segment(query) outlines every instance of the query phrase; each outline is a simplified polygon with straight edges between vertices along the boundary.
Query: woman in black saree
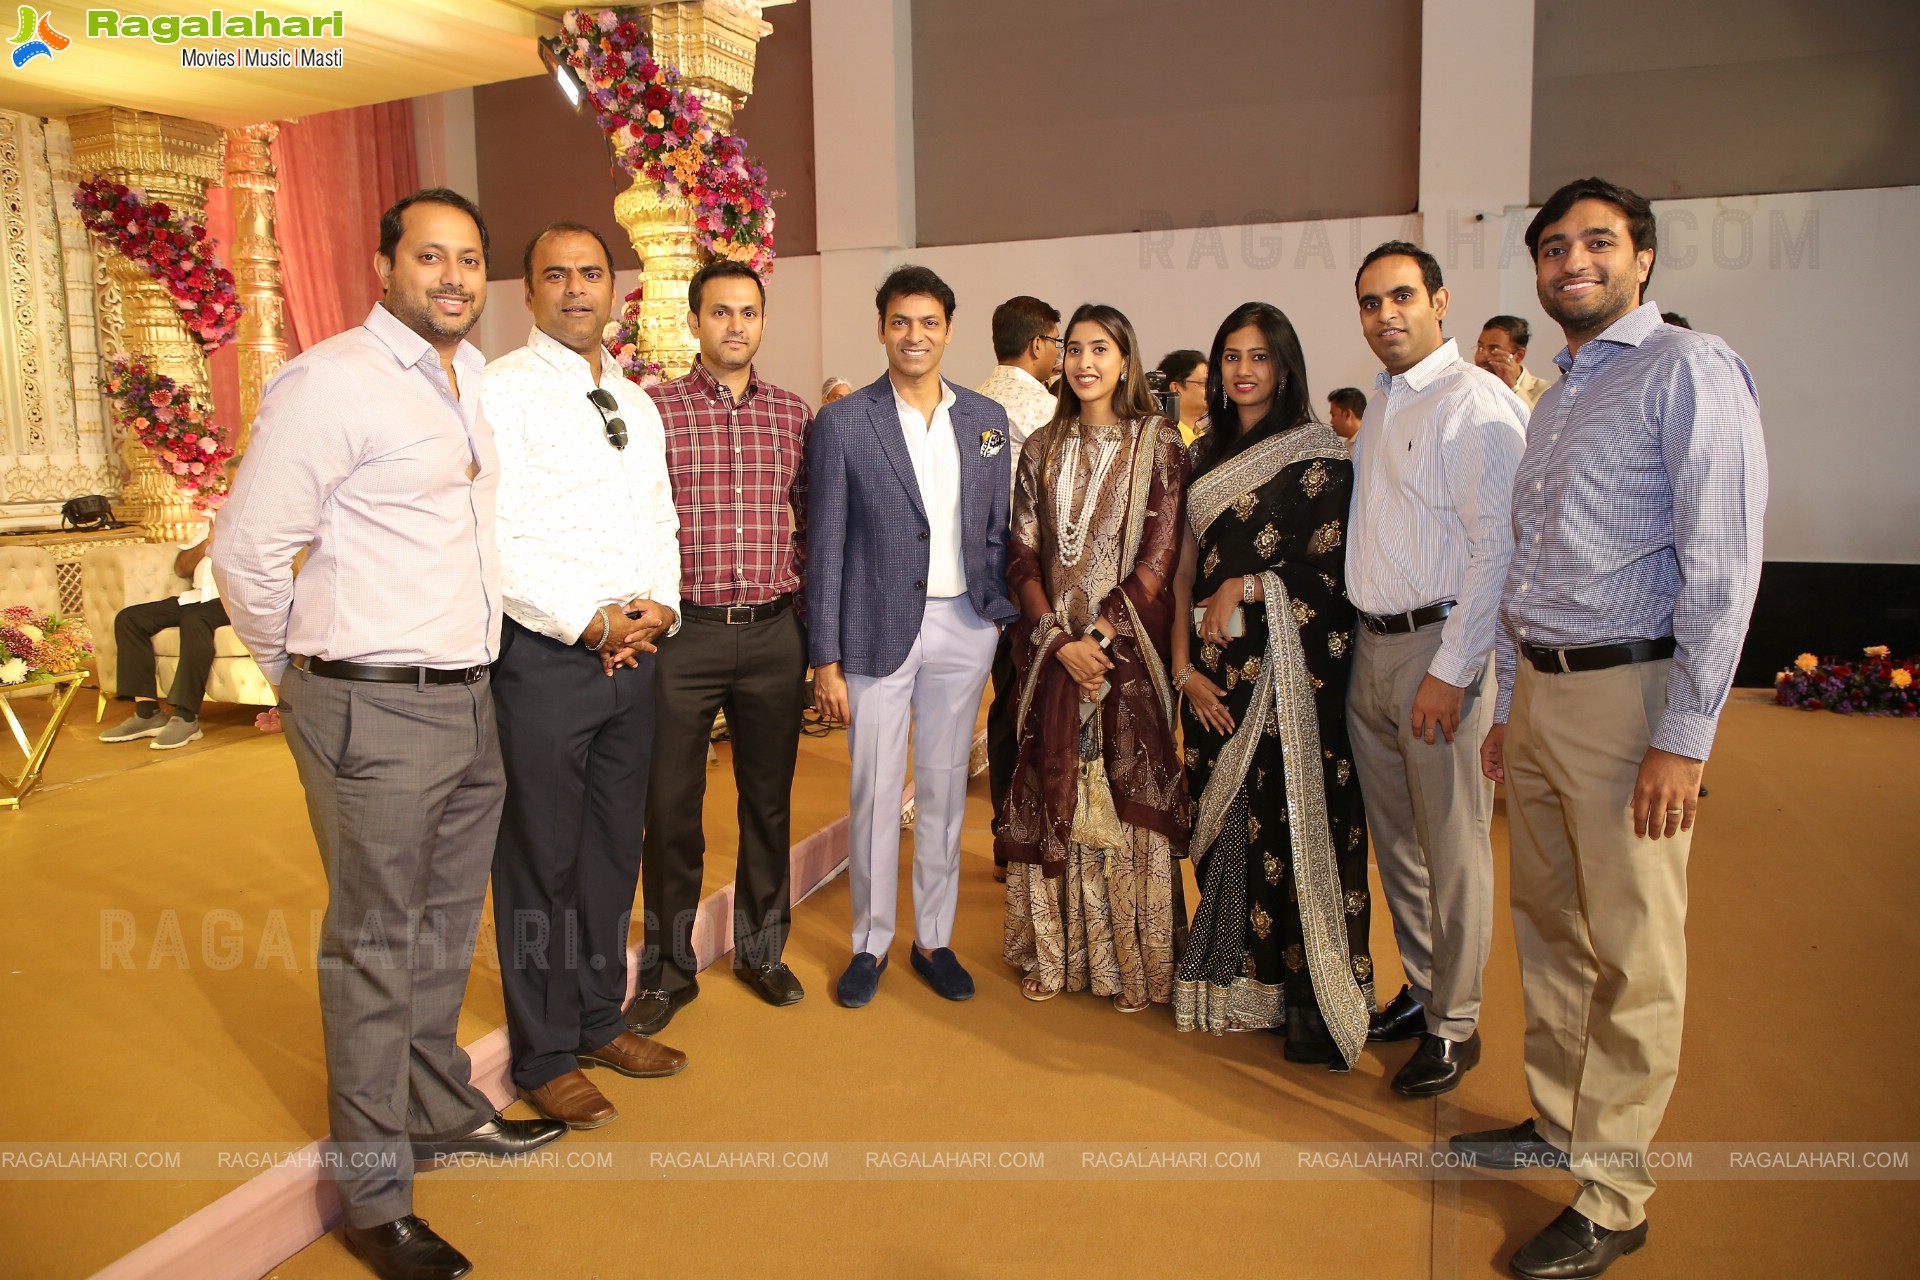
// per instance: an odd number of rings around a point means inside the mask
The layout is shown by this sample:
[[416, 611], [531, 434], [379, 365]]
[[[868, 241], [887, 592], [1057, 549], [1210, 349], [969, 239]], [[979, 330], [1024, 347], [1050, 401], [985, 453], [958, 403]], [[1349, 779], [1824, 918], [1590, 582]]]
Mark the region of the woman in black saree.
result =
[[1178, 616], [1171, 657], [1183, 706], [1184, 759], [1196, 807], [1190, 848], [1201, 893], [1174, 996], [1181, 1030], [1271, 1030], [1285, 1033], [1288, 1060], [1350, 1067], [1364, 1047], [1373, 1001], [1365, 816], [1351, 761], [1344, 709], [1355, 614], [1344, 594], [1344, 550], [1353, 471], [1346, 442], [1312, 418], [1304, 361], [1294, 328], [1282, 312], [1267, 304], [1247, 303], [1220, 325], [1210, 354], [1208, 396], [1213, 432], [1195, 443], [1186, 532], [1174, 586]]

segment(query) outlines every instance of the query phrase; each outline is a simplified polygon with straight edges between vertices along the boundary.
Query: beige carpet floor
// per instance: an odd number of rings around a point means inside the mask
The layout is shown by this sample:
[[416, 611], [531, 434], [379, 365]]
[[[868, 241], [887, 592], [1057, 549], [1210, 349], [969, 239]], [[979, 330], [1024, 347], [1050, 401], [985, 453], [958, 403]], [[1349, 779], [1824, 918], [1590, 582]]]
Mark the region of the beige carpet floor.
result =
[[[1001, 889], [991, 882], [984, 779], [971, 800], [956, 948], [981, 988], [965, 1005], [941, 1002], [910, 972], [902, 939], [873, 1006], [853, 1013], [828, 998], [848, 950], [844, 877], [800, 908], [788, 957], [810, 993], [798, 1007], [770, 1010], [721, 970], [664, 1035], [693, 1065], [665, 1082], [598, 1077], [624, 1117], [554, 1149], [615, 1162], [611, 1175], [555, 1169], [424, 1175], [417, 1210], [477, 1261], [477, 1275], [506, 1277], [761, 1276], [886, 1277], [1343, 1275], [1393, 1277], [1488, 1276], [1568, 1199], [1558, 1178], [1333, 1177], [1298, 1168], [1293, 1144], [1420, 1142], [1526, 1115], [1517, 966], [1503, 911], [1487, 976], [1486, 1060], [1448, 1099], [1412, 1104], [1385, 1088], [1408, 1046], [1371, 1050], [1350, 1076], [1283, 1063], [1274, 1036], [1182, 1037], [1163, 1008], [1128, 1018], [1086, 995], [1030, 1004], [1000, 961]], [[325, 1129], [309, 924], [323, 891], [292, 768], [280, 739], [253, 734], [248, 713], [210, 708], [208, 740], [173, 754], [91, 743], [91, 724], [68, 728], [42, 791], [0, 822], [0, 852], [12, 889], [0, 903], [0, 1085], [7, 1089], [0, 1143], [153, 1140], [296, 1141]], [[1920, 725], [1785, 711], [1740, 692], [1724, 720], [1692, 860], [1691, 972], [1685, 1056], [1662, 1143], [1920, 1142], [1912, 1079], [1920, 1028], [1903, 995], [1920, 934]], [[1626, 1277], [1906, 1276], [1920, 1181], [1669, 1178], [1653, 1200], [1651, 1247], [1615, 1269]], [[0, 1190], [0, 1276], [84, 1276], [228, 1189], [214, 1181], [26, 1181]], [[1134, 1144], [1264, 1153], [1261, 1176], [1111, 1176], [1059, 1154]], [[1048, 1170], [923, 1177], [863, 1168], [860, 1153], [919, 1144], [1005, 1152], [1046, 1148]], [[719, 1180], [652, 1165], [653, 1150], [708, 1150], [708, 1144], [831, 1151], [831, 1177], [772, 1169]], [[796, 790], [796, 838], [844, 811], [844, 742], [806, 740]], [[329, 1238], [274, 1271], [289, 1280], [367, 1274]], [[481, 1035], [501, 1018], [497, 972], [482, 962], [471, 980], [462, 1038]], [[708, 797], [710, 844], [728, 849], [734, 797], [723, 767]], [[1376, 912], [1373, 951], [1383, 996], [1398, 988], [1389, 922]], [[255, 965], [277, 910], [302, 961]], [[213, 940], [239, 939], [241, 963], [221, 969], [203, 954], [201, 931], [214, 911]], [[154, 945], [169, 910], [179, 923], [184, 965]], [[102, 950], [132, 922], [131, 968]], [[1504, 884], [1505, 824], [1493, 837]]]

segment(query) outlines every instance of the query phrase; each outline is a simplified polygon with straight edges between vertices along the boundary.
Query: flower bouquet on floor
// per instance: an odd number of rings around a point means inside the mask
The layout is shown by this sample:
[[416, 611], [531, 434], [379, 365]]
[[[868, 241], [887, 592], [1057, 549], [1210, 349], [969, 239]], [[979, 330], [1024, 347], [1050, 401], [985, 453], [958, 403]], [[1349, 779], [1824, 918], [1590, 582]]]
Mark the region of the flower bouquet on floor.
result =
[[1920, 660], [1891, 658], [1888, 645], [1867, 647], [1859, 661], [1843, 662], [1832, 657], [1823, 660], [1811, 653], [1800, 654], [1791, 667], [1776, 674], [1776, 703], [1807, 710], [1830, 710], [1838, 713], [1920, 717], [1920, 689], [1916, 689], [1916, 669]]
[[0, 685], [17, 685], [32, 679], [81, 670], [94, 653], [91, 638], [84, 624], [35, 610], [29, 606], [21, 605], [0, 609]]

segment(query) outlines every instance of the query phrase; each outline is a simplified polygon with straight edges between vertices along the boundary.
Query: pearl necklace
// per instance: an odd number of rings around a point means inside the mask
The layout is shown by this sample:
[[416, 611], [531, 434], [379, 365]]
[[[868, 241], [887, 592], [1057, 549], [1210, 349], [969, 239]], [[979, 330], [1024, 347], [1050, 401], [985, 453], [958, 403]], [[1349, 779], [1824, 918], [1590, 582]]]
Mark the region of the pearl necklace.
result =
[[1060, 475], [1055, 487], [1054, 500], [1057, 533], [1056, 542], [1061, 565], [1068, 567], [1076, 566], [1081, 560], [1092, 515], [1108, 473], [1119, 451], [1120, 440], [1107, 440], [1100, 445], [1076, 519], [1072, 510], [1072, 494], [1078, 463], [1080, 433], [1077, 429], [1066, 445]]

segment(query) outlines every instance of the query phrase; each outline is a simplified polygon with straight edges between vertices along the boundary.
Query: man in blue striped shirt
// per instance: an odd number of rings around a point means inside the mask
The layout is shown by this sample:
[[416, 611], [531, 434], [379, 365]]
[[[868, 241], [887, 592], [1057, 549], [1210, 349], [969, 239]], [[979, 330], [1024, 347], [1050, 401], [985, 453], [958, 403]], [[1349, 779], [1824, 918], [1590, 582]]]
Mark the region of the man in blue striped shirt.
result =
[[1653, 1188], [1645, 1157], [1675, 1083], [1684, 1003], [1686, 865], [1700, 782], [1758, 587], [1767, 474], [1756, 392], [1746, 365], [1720, 339], [1665, 324], [1644, 291], [1655, 259], [1655, 221], [1646, 199], [1594, 177], [1563, 186], [1543, 207], [1526, 232], [1541, 305], [1566, 333], [1561, 380], [1537, 402], [1513, 493], [1515, 548], [1503, 598], [1495, 723], [1481, 750], [1485, 772], [1508, 785], [1513, 910], [1527, 1015], [1526, 1076], [1538, 1117], [1509, 1129], [1456, 1136], [1452, 1145], [1490, 1167], [1568, 1166], [1581, 1185], [1574, 1204], [1514, 1255], [1509, 1267], [1521, 1277], [1595, 1277], [1646, 1240], [1645, 1202]]

